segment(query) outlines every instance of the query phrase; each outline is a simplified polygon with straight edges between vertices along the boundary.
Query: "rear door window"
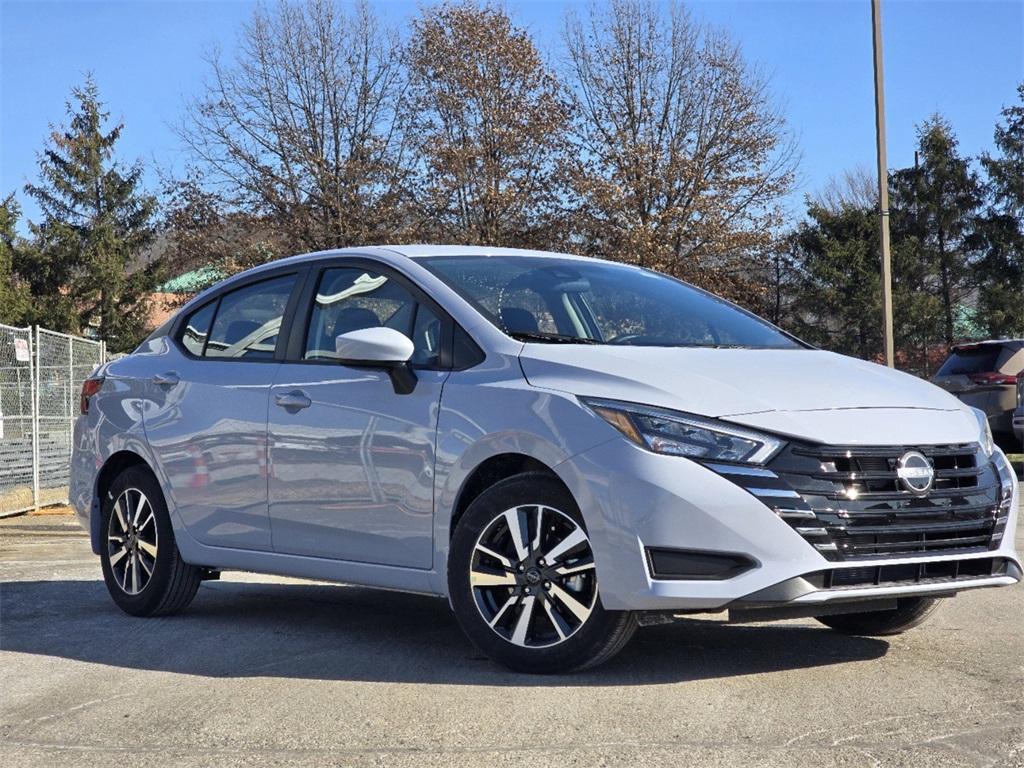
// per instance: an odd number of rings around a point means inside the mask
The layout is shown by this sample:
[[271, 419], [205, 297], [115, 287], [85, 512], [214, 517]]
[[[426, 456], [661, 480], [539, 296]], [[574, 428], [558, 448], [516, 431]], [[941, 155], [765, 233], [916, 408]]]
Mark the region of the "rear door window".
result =
[[296, 281], [296, 275], [288, 275], [251, 284], [225, 294], [221, 298], [203, 355], [208, 358], [259, 359], [273, 358], [287, 304]]

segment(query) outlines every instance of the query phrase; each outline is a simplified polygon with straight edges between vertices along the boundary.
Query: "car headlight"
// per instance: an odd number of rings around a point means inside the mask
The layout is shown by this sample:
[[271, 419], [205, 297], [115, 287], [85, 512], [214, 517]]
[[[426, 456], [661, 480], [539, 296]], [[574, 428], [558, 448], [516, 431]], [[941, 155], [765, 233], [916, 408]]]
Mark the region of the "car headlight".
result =
[[701, 459], [758, 464], [766, 462], [782, 448], [784, 442], [777, 438], [717, 421], [663, 409], [616, 401], [580, 398], [587, 407], [637, 445], [657, 453]]
[[979, 423], [979, 441], [986, 456], [991, 456], [994, 451], [994, 441], [989, 422], [985, 412], [977, 408], [972, 407], [971, 409]]

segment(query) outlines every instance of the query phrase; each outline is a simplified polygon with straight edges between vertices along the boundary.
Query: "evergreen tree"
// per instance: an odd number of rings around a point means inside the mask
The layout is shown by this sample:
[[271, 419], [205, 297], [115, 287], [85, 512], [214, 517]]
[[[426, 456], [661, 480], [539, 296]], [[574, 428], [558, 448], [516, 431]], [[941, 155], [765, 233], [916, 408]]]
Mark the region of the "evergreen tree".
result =
[[978, 304], [979, 318], [993, 337], [1024, 336], [1024, 82], [1018, 88], [1019, 104], [1002, 109], [1002, 122], [995, 127], [996, 156], [983, 155], [981, 162], [986, 172], [991, 202], [979, 224], [978, 240], [982, 255], [977, 266], [977, 274], [981, 285]]
[[[828, 194], [808, 200], [808, 218], [788, 239], [792, 272], [785, 280], [787, 311], [781, 318], [782, 324], [797, 335], [821, 347], [867, 359], [881, 360], [883, 352], [879, 237], [877, 200], [859, 174], [848, 175], [827, 187]], [[891, 248], [894, 309], [894, 339], [898, 366], [925, 372], [928, 366], [927, 348], [938, 338], [939, 299], [927, 290], [929, 266], [920, 260], [916, 240], [901, 236], [901, 228], [895, 225]], [[903, 213], [893, 210], [894, 219]]]
[[29, 281], [33, 295], [48, 297], [46, 302], [39, 302], [33, 320], [59, 330], [81, 333], [91, 328], [115, 350], [130, 349], [144, 333], [149, 315], [149, 294], [160, 281], [160, 262], [143, 263], [146, 249], [154, 239], [155, 198], [141, 191], [142, 166], [138, 163], [125, 167], [115, 160], [114, 149], [123, 129], [121, 122], [104, 131], [109, 115], [100, 101], [95, 83], [89, 77], [83, 87], [74, 89], [68, 106], [69, 127], [54, 130], [39, 162], [39, 182], [25, 187], [42, 211], [42, 221], [31, 226], [36, 248], [15, 268]]
[[833, 210], [812, 203], [808, 210], [809, 221], [802, 223], [792, 237], [793, 256], [801, 277], [796, 283], [798, 295], [792, 306], [788, 326], [797, 335], [818, 346], [867, 359], [875, 357], [882, 348], [880, 277], [877, 215], [870, 209], [851, 206]]
[[890, 177], [893, 214], [893, 239], [903, 240], [909, 258], [914, 258], [927, 268], [925, 288], [939, 299], [939, 332], [946, 344], [953, 344], [959, 335], [956, 321], [961, 307], [975, 289], [974, 256], [976, 220], [983, 202], [983, 189], [977, 175], [970, 167], [970, 159], [960, 156], [952, 126], [938, 114], [918, 127], [919, 163], [913, 167], [894, 172]]
[[20, 209], [12, 193], [0, 202], [0, 323], [11, 325], [23, 325], [29, 306], [29, 296], [27, 286], [14, 271], [14, 264], [20, 254], [28, 247], [16, 233], [17, 222], [20, 216]]

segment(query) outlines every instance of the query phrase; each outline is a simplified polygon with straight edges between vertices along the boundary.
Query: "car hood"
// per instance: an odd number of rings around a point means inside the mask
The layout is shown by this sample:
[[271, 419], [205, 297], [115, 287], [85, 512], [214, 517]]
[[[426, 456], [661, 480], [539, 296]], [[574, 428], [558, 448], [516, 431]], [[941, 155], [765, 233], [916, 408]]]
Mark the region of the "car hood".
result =
[[783, 434], [833, 444], [888, 444], [966, 442], [978, 439], [977, 420], [955, 397], [930, 383], [886, 367], [824, 351], [630, 347], [525, 344], [520, 356], [522, 371], [531, 385], [587, 396], [642, 403], [722, 419]]

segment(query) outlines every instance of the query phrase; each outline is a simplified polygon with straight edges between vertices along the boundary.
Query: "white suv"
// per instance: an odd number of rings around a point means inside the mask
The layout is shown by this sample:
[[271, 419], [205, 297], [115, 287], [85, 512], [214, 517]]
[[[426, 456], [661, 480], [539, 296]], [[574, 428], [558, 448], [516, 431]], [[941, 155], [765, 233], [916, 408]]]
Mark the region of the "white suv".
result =
[[318, 253], [279, 261], [233, 277], [197, 297], [131, 355], [100, 368], [84, 385], [72, 466], [72, 496], [116, 604], [133, 615], [160, 615], [181, 610], [193, 599], [201, 580], [233, 568], [446, 596], [466, 634], [489, 656], [519, 671], [556, 672], [596, 665], [618, 651], [647, 616], [729, 610], [738, 621], [813, 615], [834, 630], [864, 634], [895, 634], [919, 623], [942, 597], [973, 588], [1011, 585], [1021, 578], [1021, 562], [1013, 547], [1018, 485], [980, 414], [934, 385], [883, 367], [810, 348], [765, 321], [680, 281], [644, 269], [567, 255], [455, 246], [399, 246]]

